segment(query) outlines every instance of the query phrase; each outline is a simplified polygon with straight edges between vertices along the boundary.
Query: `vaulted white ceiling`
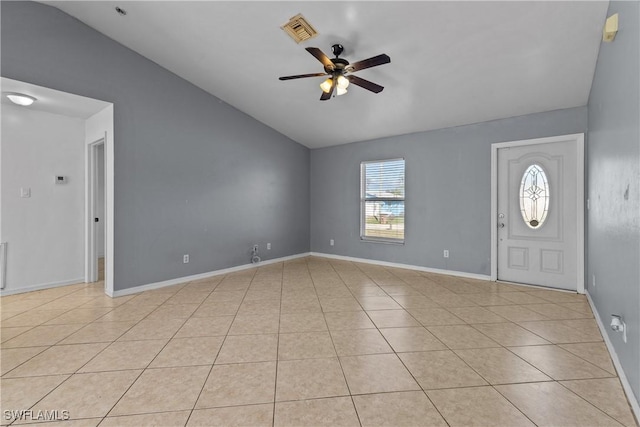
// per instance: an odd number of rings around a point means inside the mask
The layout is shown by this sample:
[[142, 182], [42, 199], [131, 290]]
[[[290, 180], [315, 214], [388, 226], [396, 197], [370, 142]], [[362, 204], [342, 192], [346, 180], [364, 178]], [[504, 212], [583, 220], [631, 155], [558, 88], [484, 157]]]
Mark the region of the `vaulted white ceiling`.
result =
[[[51, 4], [298, 142], [314, 148], [473, 123], [537, 112], [587, 105], [608, 2], [513, 1], [479, 2], [436, 1], [356, 2], [133, 1], [88, 1], [84, 2], [46, 1]], [[331, 57], [331, 45], [337, 42], [345, 45], [344, 57], [352, 63], [384, 52], [391, 57], [391, 64], [360, 71], [356, 75], [384, 86], [384, 91], [376, 95], [353, 85], [347, 94], [324, 102], [319, 101], [321, 77], [279, 82], [278, 76], [322, 72], [322, 65], [303, 48], [318, 47]], [[279, 27], [298, 13], [302, 13], [319, 32], [318, 37], [297, 45]], [[126, 10], [126, 17], [115, 13], [116, 5]]]

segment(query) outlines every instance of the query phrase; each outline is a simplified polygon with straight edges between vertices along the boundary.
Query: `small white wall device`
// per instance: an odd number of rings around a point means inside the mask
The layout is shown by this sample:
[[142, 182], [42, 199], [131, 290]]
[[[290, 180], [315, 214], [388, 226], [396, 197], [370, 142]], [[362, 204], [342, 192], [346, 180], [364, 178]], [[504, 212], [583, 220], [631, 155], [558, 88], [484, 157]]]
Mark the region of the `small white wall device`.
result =
[[618, 15], [617, 13], [607, 18], [603, 31], [603, 42], [612, 42], [615, 38], [618, 31]]
[[60, 176], [56, 175], [55, 178], [55, 184], [66, 184], [67, 182], [67, 177], [65, 176]]
[[612, 314], [611, 317], [611, 323], [610, 325], [612, 330], [618, 332], [622, 332], [623, 334], [623, 340], [626, 344], [627, 340], [626, 331], [626, 325], [624, 321], [623, 320], [621, 315]]

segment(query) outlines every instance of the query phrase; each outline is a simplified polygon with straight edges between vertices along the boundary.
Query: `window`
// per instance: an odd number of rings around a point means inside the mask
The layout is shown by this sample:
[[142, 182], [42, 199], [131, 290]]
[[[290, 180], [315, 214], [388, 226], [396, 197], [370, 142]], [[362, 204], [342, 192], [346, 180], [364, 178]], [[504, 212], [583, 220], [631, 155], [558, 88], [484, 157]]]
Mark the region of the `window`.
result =
[[405, 234], [405, 159], [388, 160], [365, 162], [361, 163], [361, 240], [397, 243], [403, 243]]
[[546, 218], [549, 207], [549, 187], [547, 178], [545, 173], [541, 166], [537, 164], [533, 164], [525, 170], [522, 178], [520, 188], [520, 208], [523, 219], [529, 228], [536, 229], [542, 226]]

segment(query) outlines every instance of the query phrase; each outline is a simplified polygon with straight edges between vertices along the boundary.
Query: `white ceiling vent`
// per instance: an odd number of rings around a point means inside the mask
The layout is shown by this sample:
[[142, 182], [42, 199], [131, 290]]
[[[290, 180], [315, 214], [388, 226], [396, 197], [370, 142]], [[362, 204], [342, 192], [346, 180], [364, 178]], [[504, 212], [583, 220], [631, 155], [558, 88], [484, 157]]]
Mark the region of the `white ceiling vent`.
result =
[[302, 15], [303, 14], [298, 14], [290, 19], [287, 23], [280, 27], [297, 43], [300, 43], [307, 40], [311, 39], [317, 35], [317, 31], [313, 27]]

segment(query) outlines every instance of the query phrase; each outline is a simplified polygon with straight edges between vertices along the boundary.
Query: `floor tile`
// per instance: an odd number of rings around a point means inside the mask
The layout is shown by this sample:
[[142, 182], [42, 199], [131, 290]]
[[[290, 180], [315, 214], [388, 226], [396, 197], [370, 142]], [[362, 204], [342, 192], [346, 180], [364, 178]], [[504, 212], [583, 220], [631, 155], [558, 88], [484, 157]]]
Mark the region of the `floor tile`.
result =
[[549, 426], [553, 425], [560, 426], [621, 426], [615, 420], [561, 385], [555, 382], [519, 384], [496, 386], [495, 388], [537, 425], [542, 426]]
[[452, 313], [466, 322], [470, 324], [478, 324], [491, 323], [508, 322], [505, 318], [499, 316], [483, 307], [452, 307], [447, 309]]
[[174, 338], [181, 338], [205, 336], [225, 336], [227, 333], [235, 316], [216, 316], [214, 317], [192, 317], [188, 319], [176, 334]]
[[79, 370], [79, 372], [95, 372], [128, 369], [142, 369], [146, 368], [166, 344], [169, 340], [145, 340], [143, 341], [119, 341], [113, 343]]
[[423, 392], [411, 391], [355, 396], [353, 398], [360, 421], [363, 427], [386, 426], [390, 427], [405, 426], [422, 426], [426, 427], [437, 426], [448, 426], [444, 420]]
[[145, 319], [145, 321], [157, 320], [172, 319], [186, 319], [190, 317], [195, 311], [199, 306], [199, 304], [170, 304], [167, 302], [159, 307], [148, 315]]
[[228, 333], [231, 335], [258, 334], [273, 334], [278, 333], [279, 325], [279, 314], [260, 314], [256, 315], [242, 314], [238, 314], [235, 318]]
[[376, 310], [374, 311], [367, 311], [367, 313], [374, 323], [379, 328], [405, 327], [416, 326], [421, 326], [421, 324], [416, 320], [405, 310]]
[[210, 300], [208, 299], [194, 312], [193, 317], [206, 317], [236, 315], [240, 306], [241, 300], [226, 300], [222, 299], [218, 300]]
[[154, 368], [159, 367], [189, 366], [202, 365], [213, 365], [219, 350], [225, 337], [195, 337], [193, 338], [175, 338], [171, 340], [167, 344], [151, 363], [150, 367]]
[[165, 339], [171, 338], [185, 323], [185, 319], [146, 319], [141, 321], [118, 339], [121, 341], [144, 340]]
[[1, 348], [33, 347], [49, 345], [53, 345], [80, 329], [84, 325], [78, 324], [72, 325], [44, 325], [35, 327], [3, 343]]
[[250, 363], [223, 365], [217, 365], [213, 367], [196, 404], [197, 409], [253, 404], [274, 402], [276, 371], [276, 362], [262, 362], [260, 363]]
[[529, 426], [534, 427], [534, 424], [506, 399], [490, 387], [475, 387], [471, 388], [459, 388], [444, 390], [431, 390], [426, 393], [450, 426]]
[[465, 322], [444, 308], [430, 308], [426, 309], [408, 309], [409, 313], [424, 326], [448, 325], [465, 324]]
[[439, 307], [439, 305], [432, 300], [425, 296], [421, 295], [394, 295], [393, 298], [399, 304], [406, 309], [407, 308], [424, 309], [434, 307]]
[[171, 298], [166, 300], [164, 304], [170, 305], [193, 304], [197, 305], [202, 303], [209, 295], [211, 291], [198, 291], [184, 290], [184, 289], [173, 295]]
[[[30, 380], [25, 381], [23, 378], [8, 379], [6, 378], [0, 379], [0, 387], [2, 391], [0, 398], [0, 406], [3, 411], [12, 410], [25, 410], [30, 408], [58, 386], [70, 376], [68, 375], [56, 375], [54, 376], [44, 376], [38, 377], [36, 381]], [[4, 424], [8, 423], [5, 413], [3, 412], [2, 420]]]
[[0, 349], [0, 366], [1, 370], [0, 374], [3, 375], [50, 347], [42, 347], [28, 347], [20, 348]]
[[36, 405], [32, 410], [37, 411], [51, 410], [53, 408], [67, 410], [71, 419], [100, 417], [104, 417], [138, 377], [142, 371], [136, 370], [78, 374], [73, 375]]
[[277, 357], [277, 345], [278, 339], [277, 335], [239, 335], [237, 336], [227, 336], [223, 345], [215, 362], [217, 364], [268, 361], [275, 361]]
[[347, 397], [339, 397], [335, 398], [307, 400], [292, 402], [280, 402], [275, 405], [274, 426], [279, 427], [319, 426], [336, 427], [356, 427], [360, 426], [351, 398]]
[[67, 309], [50, 310], [40, 309], [36, 308], [10, 317], [10, 318], [2, 320], [2, 328], [32, 326], [38, 326], [67, 312]]
[[263, 404], [259, 405], [249, 405], [232, 407], [196, 410], [191, 414], [187, 427], [244, 427], [248, 426], [261, 427], [271, 427], [273, 420], [273, 413], [274, 405], [270, 404]]
[[373, 310], [382, 310], [403, 309], [393, 298], [387, 296], [385, 297], [363, 297], [357, 298], [360, 304], [366, 311]]
[[192, 409], [204, 384], [210, 370], [210, 366], [198, 366], [194, 367], [187, 367], [146, 369], [111, 411], [110, 415], [136, 414], [167, 411], [176, 411]]
[[510, 347], [509, 349], [538, 369], [556, 380], [581, 379], [611, 377], [613, 375], [557, 346], [551, 345], [544, 346]]
[[356, 299], [350, 297], [348, 298], [321, 298], [320, 301], [321, 307], [323, 312], [343, 312], [362, 311], [363, 309]]
[[21, 327], [4, 327], [4, 323], [0, 329], [0, 342], [4, 342], [17, 336], [31, 329], [31, 326]]
[[474, 328], [503, 346], [518, 346], [537, 345], [550, 344], [550, 342], [531, 332], [514, 323], [507, 323], [479, 324], [473, 325]]
[[606, 379], [595, 379], [564, 381], [560, 383], [586, 400], [599, 409], [626, 426], [632, 426], [636, 425], [631, 409], [625, 395], [622, 387], [618, 378], [608, 378]]
[[437, 338], [423, 327], [408, 327], [404, 328], [396, 328], [380, 329], [380, 331], [391, 346], [395, 352], [414, 352], [419, 351], [442, 350], [446, 349], [446, 346], [440, 342]]
[[526, 305], [510, 305], [506, 306], [497, 306], [485, 307], [489, 310], [502, 317], [514, 322], [531, 321], [548, 320], [545, 316], [532, 310], [528, 309]]
[[526, 382], [552, 381], [550, 378], [508, 350], [503, 348], [488, 348], [483, 349], [455, 350], [456, 354], [461, 358], [487, 381], [491, 384], [504, 384]]
[[239, 315], [250, 314], [280, 314], [280, 299], [264, 300], [249, 300], [245, 299], [240, 306], [238, 313]]
[[364, 311], [357, 311], [353, 312], [329, 312], [324, 314], [329, 330], [333, 331], [346, 330], [369, 329], [375, 328], [376, 327]]
[[51, 347], [18, 367], [7, 374], [8, 377], [22, 377], [64, 374], [69, 374], [75, 372], [109, 344], [103, 343], [95, 343], [93, 344], [82, 344], [58, 346]]
[[319, 358], [336, 357], [336, 352], [331, 337], [328, 332], [306, 332], [302, 333], [279, 334], [278, 359], [281, 360]]
[[484, 348], [491, 347], [498, 347], [500, 345], [485, 335], [479, 332], [472, 327], [467, 325], [450, 325], [448, 326], [430, 326], [426, 328], [446, 345], [452, 349]]
[[527, 309], [528, 308], [543, 315], [549, 319], [555, 320], [570, 319], [591, 318], [594, 316], [590, 313], [583, 313], [576, 311], [570, 309], [559, 305], [550, 303], [544, 304], [533, 304], [527, 305]]
[[380, 393], [384, 392], [418, 390], [421, 389], [395, 354], [377, 354], [372, 355], [340, 357], [342, 366], [351, 394]]
[[318, 312], [319, 313], [283, 313], [280, 317], [280, 333], [305, 332], [318, 332], [327, 330], [327, 326], [323, 314]]
[[81, 329], [62, 340], [59, 344], [75, 344], [84, 343], [107, 342], [115, 341], [128, 330], [135, 325], [135, 322], [128, 321], [130, 322], [100, 322], [88, 324]]
[[603, 342], [595, 342], [593, 343], [560, 344], [560, 347], [583, 359], [608, 372], [616, 376], [616, 371], [606, 346]]
[[104, 419], [100, 425], [102, 427], [130, 427], [151, 426], [174, 427], [183, 427], [187, 421], [191, 411], [181, 411], [179, 412], [166, 412], [136, 415], [131, 415], [108, 417]]
[[65, 312], [65, 313], [50, 320], [45, 323], [47, 325], [81, 324], [87, 324], [103, 316], [112, 310], [112, 308], [104, 307], [98, 307], [84, 308], [80, 307]]
[[278, 401], [306, 399], [348, 395], [349, 393], [341, 367], [337, 358], [328, 358], [326, 359], [315, 359], [282, 361], [278, 362], [278, 371], [276, 393], [276, 400]]
[[432, 351], [426, 352], [404, 353], [398, 355], [410, 372], [415, 378], [423, 389], [428, 390], [434, 389], [488, 385], [485, 380], [459, 358], [456, 354], [449, 350], [443, 351]]
[[371, 354], [388, 353], [392, 353], [393, 351], [379, 331], [375, 329], [368, 329], [364, 330], [354, 330], [332, 331], [331, 335], [338, 356], [362, 355]]

